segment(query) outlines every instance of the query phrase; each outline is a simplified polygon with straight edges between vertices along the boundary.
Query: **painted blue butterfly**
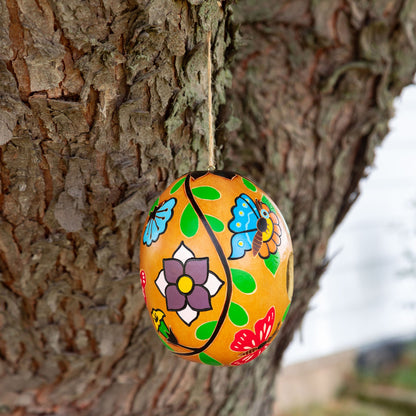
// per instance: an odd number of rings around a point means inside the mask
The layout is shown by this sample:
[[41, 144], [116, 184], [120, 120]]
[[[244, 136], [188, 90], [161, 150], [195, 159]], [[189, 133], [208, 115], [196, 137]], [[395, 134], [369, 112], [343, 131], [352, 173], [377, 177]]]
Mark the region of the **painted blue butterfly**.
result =
[[269, 212], [263, 208], [262, 203], [256, 199], [255, 203], [247, 194], [242, 194], [235, 199], [235, 204], [232, 209], [233, 218], [229, 223], [229, 228], [234, 234], [231, 239], [231, 247], [232, 251], [229, 259], [238, 259], [244, 256], [246, 251], [253, 250], [253, 256], [257, 255], [263, 243], [262, 235], [266, 231], [271, 237], [273, 230], [273, 223], [269, 216]]
[[[149, 246], [154, 242], [158, 240], [159, 236], [166, 231], [168, 221], [170, 220], [173, 214], [173, 209], [176, 204], [176, 198], [172, 198], [155, 207], [150, 211], [148, 222], [146, 226], [145, 231], [143, 235], [143, 243]], [[154, 204], [156, 205], [158, 201]]]

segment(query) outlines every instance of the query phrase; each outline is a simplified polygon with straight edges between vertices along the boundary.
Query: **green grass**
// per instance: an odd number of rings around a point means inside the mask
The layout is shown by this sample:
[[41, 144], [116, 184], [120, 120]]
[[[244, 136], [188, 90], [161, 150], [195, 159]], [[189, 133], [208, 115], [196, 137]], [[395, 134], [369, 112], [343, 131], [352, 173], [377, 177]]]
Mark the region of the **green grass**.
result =
[[340, 398], [324, 405], [315, 405], [311, 406], [306, 409], [305, 408], [292, 411], [282, 416], [403, 416], [403, 413], [395, 410], [385, 408], [372, 404], [360, 402], [350, 398]]

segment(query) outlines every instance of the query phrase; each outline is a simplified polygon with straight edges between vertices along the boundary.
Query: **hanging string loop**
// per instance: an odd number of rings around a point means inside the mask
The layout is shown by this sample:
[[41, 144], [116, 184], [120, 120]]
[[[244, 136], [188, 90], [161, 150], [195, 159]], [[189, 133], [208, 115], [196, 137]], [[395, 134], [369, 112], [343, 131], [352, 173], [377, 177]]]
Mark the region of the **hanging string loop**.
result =
[[212, 74], [211, 51], [211, 30], [207, 34], [207, 69], [208, 91], [208, 153], [208, 170], [212, 171], [216, 169], [215, 164], [215, 147], [214, 140], [213, 121], [212, 98]]

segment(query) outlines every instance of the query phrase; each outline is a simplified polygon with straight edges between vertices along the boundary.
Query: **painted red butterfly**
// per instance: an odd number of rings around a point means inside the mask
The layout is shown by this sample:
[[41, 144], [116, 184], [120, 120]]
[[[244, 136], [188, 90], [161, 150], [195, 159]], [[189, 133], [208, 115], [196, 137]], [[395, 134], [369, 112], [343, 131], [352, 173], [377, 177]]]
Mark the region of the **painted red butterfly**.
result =
[[233, 365], [240, 365], [250, 361], [257, 357], [266, 349], [273, 339], [277, 332], [280, 326], [280, 321], [274, 332], [271, 332], [274, 325], [275, 317], [275, 308], [272, 306], [269, 310], [264, 318], [257, 321], [254, 326], [254, 333], [252, 330], [246, 329], [241, 330], [236, 333], [233, 341], [229, 347], [234, 351], [241, 352], [241, 357], [237, 360], [231, 363]]

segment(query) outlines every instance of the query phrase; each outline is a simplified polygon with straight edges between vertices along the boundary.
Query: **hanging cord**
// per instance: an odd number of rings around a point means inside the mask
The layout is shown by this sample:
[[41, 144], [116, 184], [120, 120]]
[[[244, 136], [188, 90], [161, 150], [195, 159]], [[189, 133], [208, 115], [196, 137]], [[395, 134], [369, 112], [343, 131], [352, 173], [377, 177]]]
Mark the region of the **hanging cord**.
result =
[[211, 46], [211, 31], [209, 31], [207, 35], [207, 67], [208, 89], [208, 135], [208, 152], [209, 156], [208, 165], [208, 170], [210, 171], [215, 170], [215, 156], [214, 154], [215, 150], [214, 139], [213, 126], [212, 103], [212, 81]]

